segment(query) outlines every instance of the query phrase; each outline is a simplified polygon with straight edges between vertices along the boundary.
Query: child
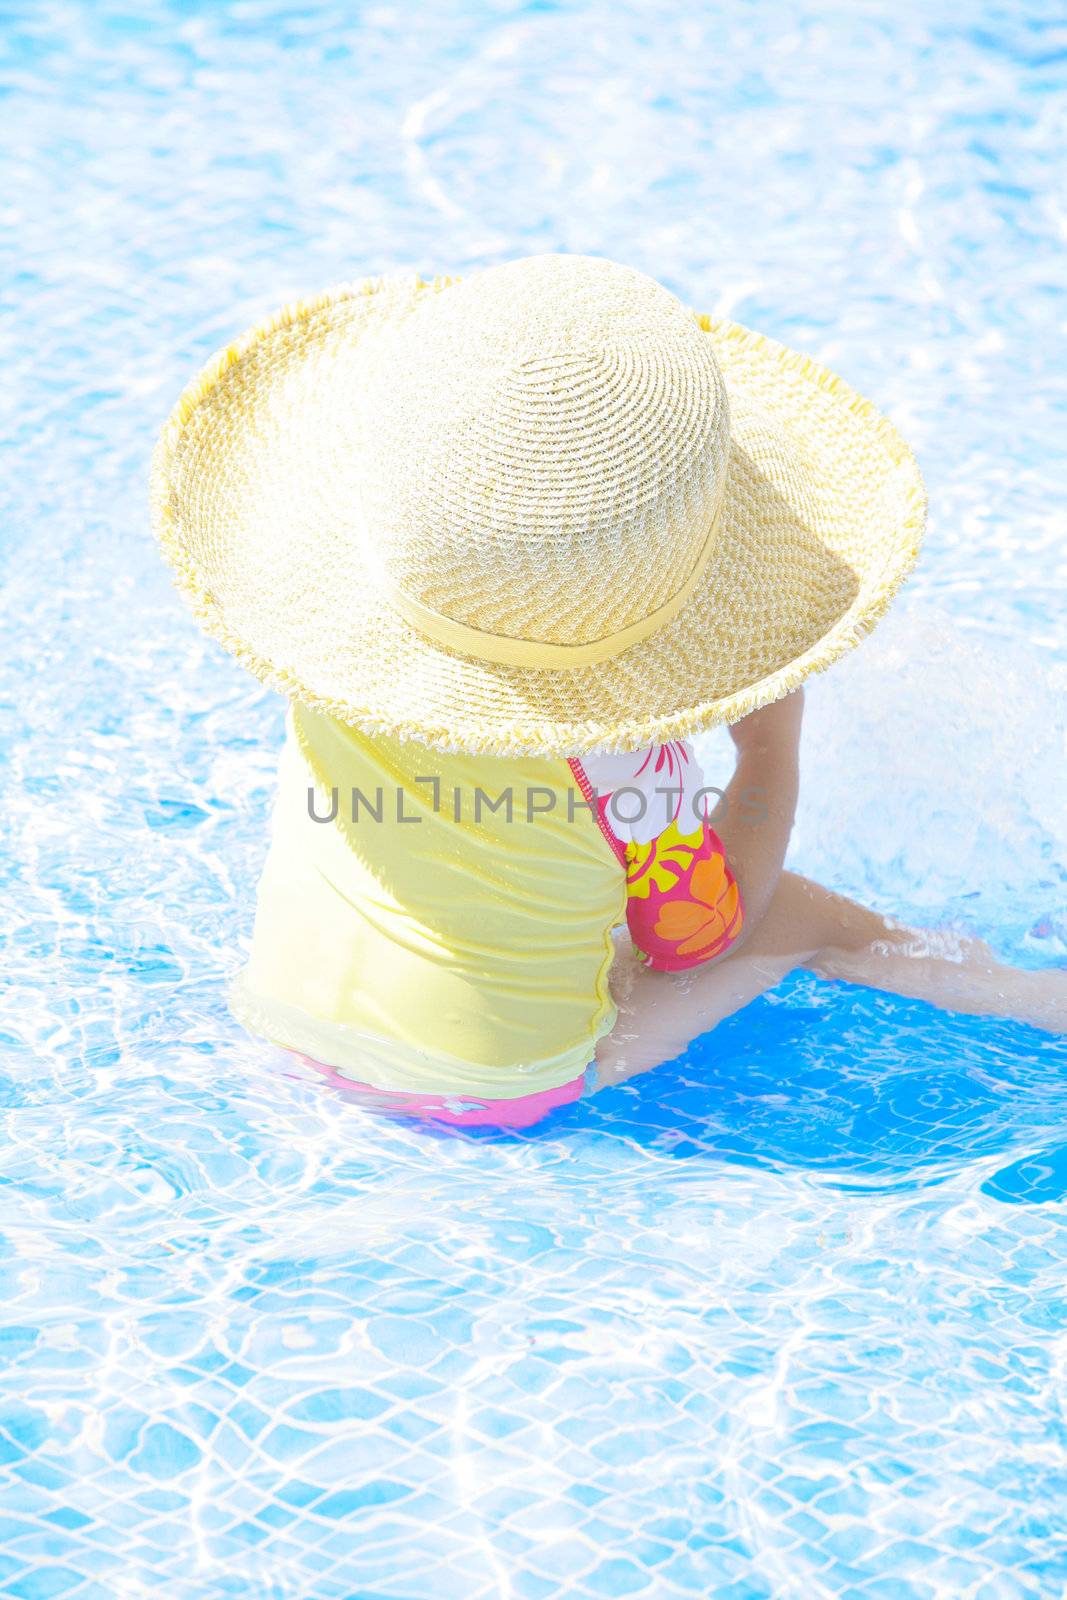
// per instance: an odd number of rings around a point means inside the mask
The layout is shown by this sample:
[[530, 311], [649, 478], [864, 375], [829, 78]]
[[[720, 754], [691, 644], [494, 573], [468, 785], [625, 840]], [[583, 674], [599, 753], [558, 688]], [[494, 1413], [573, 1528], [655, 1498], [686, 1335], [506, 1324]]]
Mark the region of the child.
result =
[[[947, 1006], [1065, 1026], [1065, 974], [1012, 972], [979, 943], [911, 932], [782, 869], [796, 802], [803, 679], [854, 646], [882, 615], [917, 556], [926, 505], [917, 466], [894, 428], [828, 371], [749, 330], [696, 315], [649, 277], [598, 257], [544, 255], [506, 263], [462, 281], [372, 280], [287, 310], [217, 357], [180, 401], [156, 450], [152, 495], [162, 547], [207, 629], [291, 702], [270, 849], [260, 887], [251, 956], [230, 997], [239, 1019], [381, 1105], [464, 1125], [528, 1126], [554, 1107], [659, 1063], [798, 966]], [[729, 722], [738, 763], [724, 796], [708, 789], [687, 739]], [[617, 956], [614, 930], [626, 924], [633, 952]]]

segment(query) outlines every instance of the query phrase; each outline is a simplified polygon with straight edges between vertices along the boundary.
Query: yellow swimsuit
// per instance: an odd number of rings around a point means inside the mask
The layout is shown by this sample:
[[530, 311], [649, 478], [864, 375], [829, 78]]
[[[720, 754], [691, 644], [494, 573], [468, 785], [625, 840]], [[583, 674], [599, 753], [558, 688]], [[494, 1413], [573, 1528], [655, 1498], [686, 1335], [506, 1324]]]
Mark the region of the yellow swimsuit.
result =
[[[582, 1072], [616, 1018], [607, 980], [614, 950], [610, 930], [625, 917], [625, 879], [565, 760], [511, 760], [443, 754], [391, 738], [375, 738], [296, 704], [290, 709], [270, 850], [261, 881], [250, 960], [230, 994], [234, 1012], [252, 1030], [380, 1088], [517, 1096], [561, 1085]], [[333, 822], [314, 821], [309, 811], [309, 787], [320, 818], [338, 806]], [[511, 821], [499, 797], [511, 793]]]
[[[721, 845], [706, 821], [686, 831], [679, 798], [673, 819], [636, 833], [612, 822], [582, 763], [560, 759], [506, 759], [444, 754], [390, 737], [374, 737], [294, 703], [289, 712], [270, 847], [261, 881], [250, 958], [230, 992], [236, 1017], [253, 1031], [360, 1082], [388, 1090], [507, 1098], [531, 1095], [573, 1082], [593, 1060], [597, 1040], [612, 1029], [616, 1016], [608, 981], [614, 950], [612, 930], [626, 919], [643, 960], [671, 971], [720, 954], [740, 929], [741, 903]], [[674, 744], [626, 760], [649, 781], [692, 760], [685, 746]]]

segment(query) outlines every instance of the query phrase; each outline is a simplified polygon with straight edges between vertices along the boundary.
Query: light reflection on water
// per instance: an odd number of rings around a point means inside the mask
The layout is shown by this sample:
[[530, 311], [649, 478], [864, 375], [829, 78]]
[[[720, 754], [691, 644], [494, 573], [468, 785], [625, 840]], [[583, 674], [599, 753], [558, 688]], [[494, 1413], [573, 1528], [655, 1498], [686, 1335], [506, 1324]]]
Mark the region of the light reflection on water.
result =
[[1065, 54], [1051, 8], [823, 6], [799, 18], [776, 1], [686, 15], [662, 5], [207, 6], [15, 5], [6, 22], [3, 218], [10, 226], [4, 536], [3, 1069], [0, 1590], [18, 1595], [221, 1597], [708, 1595], [720, 1600], [1059, 1595], [1067, 1578], [1054, 1515], [1064, 1471], [1054, 1341], [1062, 1322], [1065, 1048], [1022, 1026], [977, 1023], [798, 976], [667, 1069], [557, 1115], [535, 1136], [455, 1135], [371, 1119], [236, 1031], [221, 998], [248, 934], [280, 730], [280, 707], [194, 631], [147, 539], [144, 473], [157, 425], [194, 366], [278, 301], [366, 271], [457, 270], [540, 249], [592, 250], [644, 267], [687, 298], [808, 348], [878, 400], [914, 440], [931, 489], [931, 543], [902, 607], [873, 640], [811, 691], [797, 865], [889, 909], [930, 921], [946, 911], [1027, 964], [1064, 958], [1062, 403], [1064, 296], [1057, 274]]

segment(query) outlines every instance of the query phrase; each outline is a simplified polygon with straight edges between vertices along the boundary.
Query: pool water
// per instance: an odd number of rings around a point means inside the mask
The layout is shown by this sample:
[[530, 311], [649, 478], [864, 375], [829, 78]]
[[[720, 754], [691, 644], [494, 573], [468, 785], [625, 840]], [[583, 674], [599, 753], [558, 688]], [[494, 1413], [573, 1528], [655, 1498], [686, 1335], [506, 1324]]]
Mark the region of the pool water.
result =
[[285, 299], [367, 272], [458, 270], [548, 248], [602, 253], [650, 271], [699, 308], [727, 313], [814, 353], [879, 402], [914, 441], [931, 488], [931, 533], [921, 568], [883, 630], [811, 690], [794, 865], [889, 912], [972, 928], [1024, 966], [1067, 960], [1063, 475], [1067, 306], [1062, 264], [1067, 47], [1060, 8], [1042, 3], [723, 5], [477, 0], [425, 5], [17, 1], [2, 12], [4, 427], [0, 1095], [0, 1597], [519, 1600], [622, 1595], [750, 1600], [1006, 1600], [1067, 1592], [1064, 1364], [1067, 1163], [1064, 1041], [798, 975], [660, 1071], [558, 1113], [530, 1135], [456, 1134], [376, 1120], [235, 1028], [222, 993], [247, 944], [281, 730], [281, 706], [195, 630], [154, 552], [146, 521], [146, 463], [158, 426], [189, 375], [219, 344]]

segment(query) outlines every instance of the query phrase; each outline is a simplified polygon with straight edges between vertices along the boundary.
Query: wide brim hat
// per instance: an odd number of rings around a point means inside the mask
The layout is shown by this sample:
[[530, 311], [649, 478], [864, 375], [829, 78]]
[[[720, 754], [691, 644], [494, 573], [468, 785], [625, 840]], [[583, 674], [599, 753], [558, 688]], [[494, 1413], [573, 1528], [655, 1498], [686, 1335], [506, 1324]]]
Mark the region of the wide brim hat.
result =
[[153, 518], [163, 551], [204, 627], [266, 684], [360, 729], [473, 754], [575, 756], [685, 738], [776, 700], [859, 642], [881, 617], [918, 555], [926, 510], [922, 480], [909, 447], [876, 408], [817, 362], [736, 323], [697, 313], [648, 276], [595, 256], [543, 255], [505, 263], [462, 279], [401, 274], [362, 280], [284, 309], [218, 354], [183, 394], [156, 447], [152, 477]]

